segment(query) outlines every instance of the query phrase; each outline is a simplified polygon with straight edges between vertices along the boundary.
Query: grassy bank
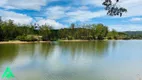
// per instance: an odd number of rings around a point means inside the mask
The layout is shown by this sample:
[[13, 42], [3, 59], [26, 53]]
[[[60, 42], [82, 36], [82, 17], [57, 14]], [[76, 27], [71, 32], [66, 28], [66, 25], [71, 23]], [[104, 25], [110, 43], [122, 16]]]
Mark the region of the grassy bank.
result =
[[[22, 41], [14, 40], [12, 41], [0, 41], [0, 44], [22, 44], [35, 43], [50, 43], [54, 41]], [[57, 42], [83, 42], [96, 41], [101, 41], [99, 40], [57, 40]], [[105, 40], [100, 40], [103, 41], [110, 41], [107, 39], [103, 39]]]
[[0, 44], [21, 44], [34, 43], [50, 43], [52, 41], [0, 41]]

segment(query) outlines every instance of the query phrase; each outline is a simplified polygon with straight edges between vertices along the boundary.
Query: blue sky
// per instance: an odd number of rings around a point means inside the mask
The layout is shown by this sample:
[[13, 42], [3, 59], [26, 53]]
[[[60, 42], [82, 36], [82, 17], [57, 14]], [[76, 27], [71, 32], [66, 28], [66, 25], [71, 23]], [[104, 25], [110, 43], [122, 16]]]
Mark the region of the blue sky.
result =
[[123, 17], [113, 17], [107, 16], [103, 6], [101, 5], [104, 0], [0, 0], [0, 17], [1, 15], [3, 20], [13, 19], [16, 24], [20, 23], [21, 24], [26, 24], [37, 23], [40, 25], [46, 24], [51, 25], [55, 28], [57, 29], [67, 27], [72, 23], [81, 24], [91, 24], [96, 23], [94, 24], [101, 23], [102, 23], [106, 25], [111, 29], [115, 29], [118, 31], [125, 31], [132, 30], [130, 31], [142, 30], [142, 5], [142, 0], [120, 0], [120, 2], [118, 5], [118, 6], [122, 6], [128, 9], [128, 12], [123, 15]]

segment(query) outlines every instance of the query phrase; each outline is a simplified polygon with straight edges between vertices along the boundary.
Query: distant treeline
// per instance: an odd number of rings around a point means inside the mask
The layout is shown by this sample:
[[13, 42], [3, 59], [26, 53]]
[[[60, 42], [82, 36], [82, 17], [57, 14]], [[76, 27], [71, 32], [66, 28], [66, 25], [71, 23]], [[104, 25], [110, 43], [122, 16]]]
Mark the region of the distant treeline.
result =
[[128, 37], [132, 39], [142, 39], [142, 31], [126, 31], [123, 33], [127, 34]]
[[12, 20], [6, 21], [4, 21], [0, 20], [0, 41], [16, 40], [25, 41], [46, 41], [63, 40], [95, 40], [112, 39], [130, 39], [131, 37], [132, 36], [128, 36], [126, 33], [122, 32], [117, 32], [116, 30], [112, 30], [110, 31], [107, 26], [106, 26], [102, 24], [95, 24], [87, 25], [83, 25], [79, 27], [75, 26], [75, 24], [70, 24], [72, 25], [68, 28], [58, 29], [52, 29], [52, 27], [47, 25], [38, 26], [32, 25], [18, 25], [14, 24]]

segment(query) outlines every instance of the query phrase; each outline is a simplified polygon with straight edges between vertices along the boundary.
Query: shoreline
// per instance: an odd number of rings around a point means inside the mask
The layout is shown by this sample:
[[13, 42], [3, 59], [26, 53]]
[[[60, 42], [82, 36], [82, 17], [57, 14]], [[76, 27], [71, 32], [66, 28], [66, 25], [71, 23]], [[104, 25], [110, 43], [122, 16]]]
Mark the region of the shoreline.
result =
[[[22, 44], [35, 43], [50, 43], [55, 41], [0, 41], [0, 44]], [[113, 41], [111, 40], [59, 40], [54, 42], [83, 42], [96, 41]], [[141, 40], [139, 39], [129, 39], [132, 40]], [[119, 41], [117, 40], [112, 40], [115, 41]]]
[[84, 42], [93, 41], [97, 41], [95, 40], [57, 40], [60, 42]]
[[22, 44], [35, 43], [50, 43], [52, 41], [28, 41], [30, 42], [26, 41], [0, 41], [0, 44]]
[[[0, 44], [24, 44], [37, 43], [50, 43], [55, 41], [0, 41]], [[54, 42], [83, 42], [96, 41], [100, 41], [98, 40], [58, 40]], [[101, 40], [104, 41], [109, 41], [107, 40]]]

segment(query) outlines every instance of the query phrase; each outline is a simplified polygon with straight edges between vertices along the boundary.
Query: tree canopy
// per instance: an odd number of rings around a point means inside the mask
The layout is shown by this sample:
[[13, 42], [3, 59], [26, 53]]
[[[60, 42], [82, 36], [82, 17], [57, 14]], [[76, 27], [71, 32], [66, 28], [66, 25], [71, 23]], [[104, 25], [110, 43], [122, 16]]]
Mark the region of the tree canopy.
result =
[[127, 37], [122, 37], [122, 35], [118, 32], [114, 30], [112, 31], [109, 30], [108, 27], [102, 24], [90, 24], [82, 25], [78, 27], [74, 24], [71, 24], [69, 28], [55, 29], [51, 28], [51, 26], [47, 25], [43, 25], [36, 27], [38, 26], [32, 25], [21, 25], [13, 24], [15, 23], [11, 20], [7, 21], [1, 21], [0, 24], [0, 41], [16, 40], [25, 41], [36, 41], [45, 40], [43, 41], [52, 40], [70, 40], [95, 40], [112, 39], [123, 39]]
[[106, 0], [101, 4], [105, 6], [105, 10], [107, 10], [107, 15], [114, 16], [120, 16], [120, 18], [123, 14], [123, 13], [127, 12], [127, 9], [123, 7], [118, 7], [117, 4], [119, 1], [120, 0], [116, 0], [115, 3], [112, 3], [112, 0]]

